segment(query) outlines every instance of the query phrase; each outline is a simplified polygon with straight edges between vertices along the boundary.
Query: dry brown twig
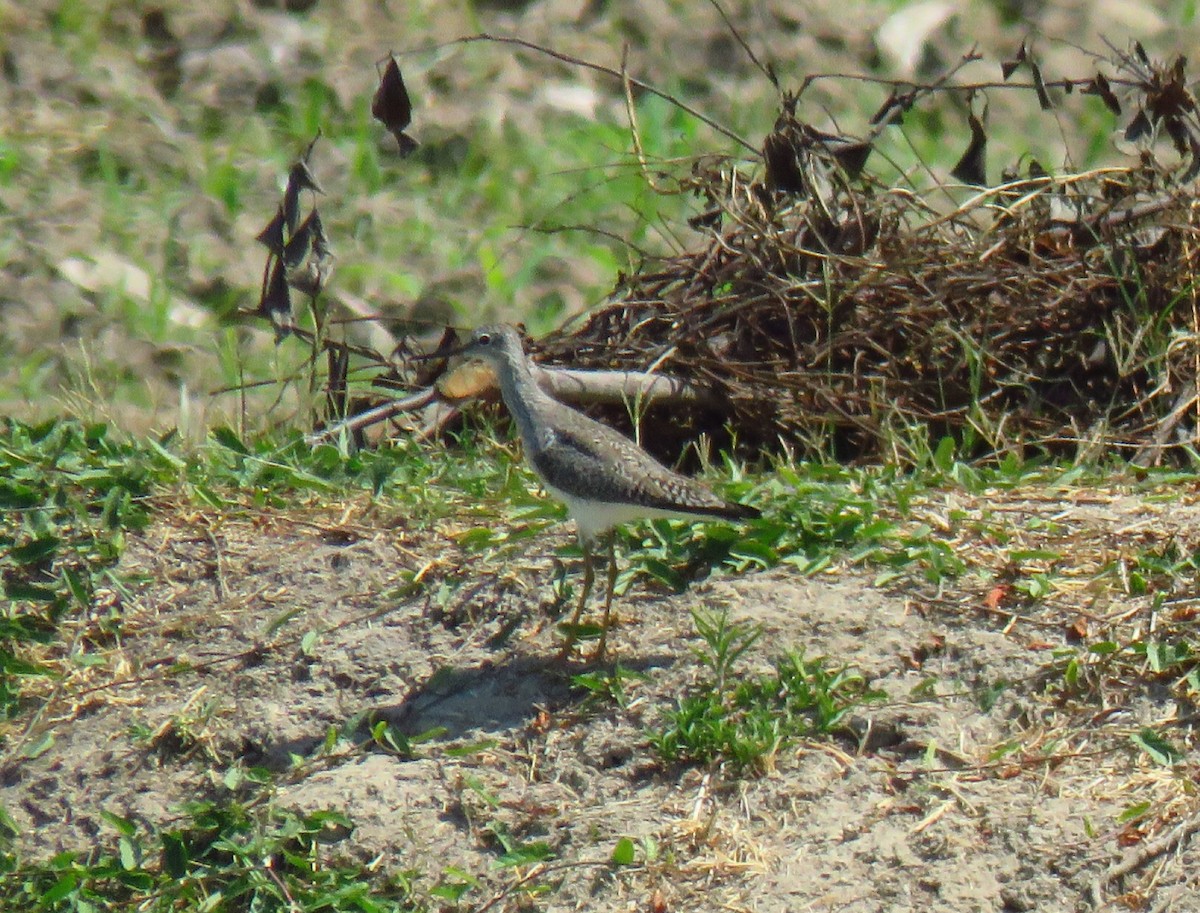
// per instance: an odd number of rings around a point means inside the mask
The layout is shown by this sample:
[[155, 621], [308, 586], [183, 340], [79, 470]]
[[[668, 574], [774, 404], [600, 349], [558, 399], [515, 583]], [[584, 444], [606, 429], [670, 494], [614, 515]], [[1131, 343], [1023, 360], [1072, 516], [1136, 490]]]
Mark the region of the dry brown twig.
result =
[[1113, 865], [1091, 884], [1089, 890], [1091, 902], [1097, 910], [1104, 906], [1104, 892], [1106, 887], [1143, 867], [1153, 860], [1173, 851], [1184, 844], [1200, 831], [1200, 811], [1196, 811], [1167, 832], [1155, 839], [1142, 844], [1133, 852], [1120, 862]]

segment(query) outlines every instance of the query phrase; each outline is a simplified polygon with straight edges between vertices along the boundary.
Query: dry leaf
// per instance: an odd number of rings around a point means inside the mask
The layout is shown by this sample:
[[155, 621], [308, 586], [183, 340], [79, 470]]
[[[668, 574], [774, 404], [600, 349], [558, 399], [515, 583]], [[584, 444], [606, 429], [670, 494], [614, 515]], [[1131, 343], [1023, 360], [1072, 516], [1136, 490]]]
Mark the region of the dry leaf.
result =
[[968, 121], [972, 136], [969, 146], [951, 172], [951, 176], [964, 183], [979, 186], [986, 186], [986, 148], [987, 138], [981, 121], [975, 114], [971, 113]]

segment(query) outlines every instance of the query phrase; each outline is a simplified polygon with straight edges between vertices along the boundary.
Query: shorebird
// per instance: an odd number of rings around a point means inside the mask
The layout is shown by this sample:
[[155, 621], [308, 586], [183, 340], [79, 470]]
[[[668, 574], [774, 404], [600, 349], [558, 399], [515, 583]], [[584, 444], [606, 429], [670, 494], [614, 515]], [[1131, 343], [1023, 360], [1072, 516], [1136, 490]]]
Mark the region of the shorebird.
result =
[[485, 362], [495, 371], [505, 406], [518, 427], [526, 459], [548, 492], [563, 502], [575, 523], [584, 561], [583, 587], [572, 620], [565, 629], [567, 640], [559, 657], [564, 660], [570, 656], [579, 630], [579, 622], [594, 584], [595, 573], [593, 561], [596, 546], [607, 539], [608, 575], [602, 626], [595, 659], [604, 658], [617, 570], [613, 531], [615, 526], [640, 518], [663, 518], [745, 520], [760, 517], [760, 512], [751, 506], [727, 501], [702, 484], [666, 468], [626, 436], [551, 397], [536, 382], [520, 338], [515, 328], [503, 324], [479, 327], [463, 346], [438, 355], [456, 355]]

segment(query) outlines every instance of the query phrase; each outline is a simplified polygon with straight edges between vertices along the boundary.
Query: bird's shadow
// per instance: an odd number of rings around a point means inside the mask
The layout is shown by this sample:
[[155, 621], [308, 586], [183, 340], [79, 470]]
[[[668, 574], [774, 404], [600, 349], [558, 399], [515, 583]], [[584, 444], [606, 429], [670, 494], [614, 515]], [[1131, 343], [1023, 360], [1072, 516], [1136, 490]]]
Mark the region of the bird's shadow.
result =
[[[545, 713], [555, 716], [595, 712], [594, 689], [576, 682], [575, 677], [587, 674], [597, 679], [619, 676], [618, 669], [640, 674], [674, 665], [679, 656], [666, 652], [619, 656], [600, 663], [577, 660], [561, 663], [553, 655], [520, 653], [513, 651], [469, 665], [443, 665], [394, 703], [363, 703], [337, 726], [339, 738], [362, 744], [373, 742], [379, 722], [387, 723], [392, 732], [385, 734], [411, 746], [451, 742], [463, 739], [484, 739], [529, 729]], [[272, 769], [286, 769], [299, 756], [308, 756], [327, 741], [328, 727], [257, 749], [252, 763]]]
[[[376, 721], [385, 720], [407, 737], [413, 738], [436, 731], [439, 739], [450, 740], [523, 729], [533, 723], [540, 713], [570, 712], [583, 704], [590, 692], [572, 682], [574, 676], [586, 673], [612, 674], [616, 664], [560, 663], [551, 658], [536, 656], [518, 656], [496, 663], [487, 662], [474, 666], [443, 666], [398, 703], [372, 708], [369, 715]], [[619, 660], [621, 667], [637, 673], [670, 664], [674, 658], [664, 655]]]

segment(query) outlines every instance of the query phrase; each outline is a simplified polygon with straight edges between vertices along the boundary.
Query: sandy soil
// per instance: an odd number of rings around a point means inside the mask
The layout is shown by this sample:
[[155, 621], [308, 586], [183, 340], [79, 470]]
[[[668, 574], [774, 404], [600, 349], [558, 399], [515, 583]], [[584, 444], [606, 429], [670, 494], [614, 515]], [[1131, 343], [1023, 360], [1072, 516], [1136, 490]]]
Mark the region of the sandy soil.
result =
[[[22, 851], [38, 856], [114, 838], [101, 808], [153, 826], [170, 822], [184, 799], [228, 795], [223, 773], [238, 765], [263, 765], [282, 774], [281, 807], [343, 810], [355, 824], [329, 851], [435, 876], [451, 864], [482, 879], [475, 903], [512, 882], [513, 872], [496, 869], [495, 829], [550, 844], [555, 857], [537, 877], [554, 888], [534, 905], [543, 910], [821, 910], [1047, 911], [1087, 909], [1096, 882], [1125, 855], [1143, 850], [1117, 822], [1124, 784], [1157, 776], [1124, 733], [1162, 716], [1166, 705], [1150, 696], [1097, 711], [1093, 738], [1074, 733], [1057, 745], [1047, 737], [1048, 651], [1066, 641], [1050, 624], [1019, 624], [917, 583], [886, 591], [853, 569], [806, 580], [784, 569], [741, 577], [715, 576], [677, 597], [654, 594], [635, 584], [620, 605], [619, 660], [648, 678], [628, 684], [627, 707], [589, 699], [554, 661], [556, 634], [547, 616], [556, 548], [567, 541], [563, 527], [543, 533], [509, 568], [481, 566], [437, 534], [407, 530], [402, 520], [364, 519], [358, 504], [308, 517], [172, 513], [131, 543], [122, 569], [148, 581], [120, 605], [126, 633], [101, 666], [65, 681], [26, 743], [54, 742], [37, 757], [4, 768], [0, 800], [23, 828]], [[864, 707], [841, 737], [787, 748], [764, 776], [736, 777], [714, 770], [664, 767], [647, 743], [646, 728], [703, 674], [689, 609], [723, 607], [766, 632], [742, 666], [747, 675], [784, 648], [837, 657], [860, 668], [888, 700]], [[1184, 841], [1182, 848], [1122, 881], [1100, 885], [1105, 898], [1126, 892], [1141, 909], [1167, 897], [1184, 902], [1200, 856]], [[331, 726], [361, 742], [366, 719], [388, 719], [411, 736], [444, 727], [409, 758], [344, 741], [328, 756], [321, 749]], [[1078, 514], [1076, 522], [1106, 529], [1153, 524], [1162, 508], [1127, 498]], [[606, 862], [622, 836], [657, 840], [658, 859], [618, 870]], [[400, 572], [427, 566], [425, 589], [408, 596]], [[992, 705], [979, 697], [1001, 680], [1009, 683]], [[447, 749], [483, 743], [460, 758]], [[520, 908], [516, 894], [496, 908]]]

